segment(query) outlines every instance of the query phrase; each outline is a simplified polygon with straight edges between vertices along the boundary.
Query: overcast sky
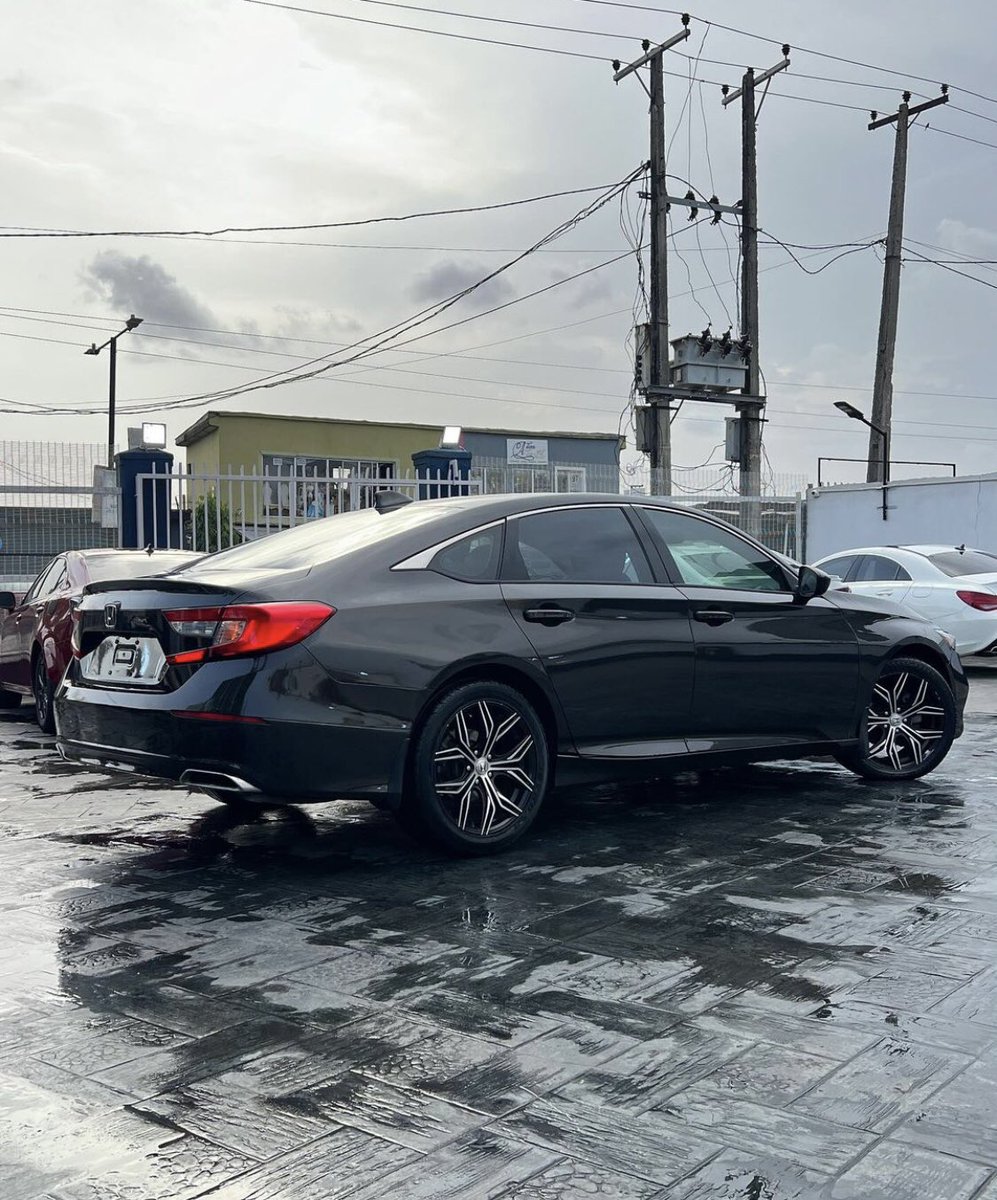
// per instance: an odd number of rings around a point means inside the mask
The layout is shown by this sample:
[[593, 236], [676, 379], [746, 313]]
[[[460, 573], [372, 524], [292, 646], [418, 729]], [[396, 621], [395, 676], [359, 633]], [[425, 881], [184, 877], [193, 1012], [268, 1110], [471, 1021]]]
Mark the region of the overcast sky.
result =
[[[494, 46], [227, 0], [51, 0], [7, 5], [0, 82], [0, 219], [5, 229], [175, 230], [324, 223], [488, 204], [620, 181], [647, 157], [647, 98], [634, 77], [614, 86], [609, 63]], [[107, 358], [82, 355], [134, 312], [146, 323], [120, 344], [118, 404], [160, 403], [246, 383], [290, 368], [402, 321], [515, 257], [594, 198], [595, 192], [496, 211], [354, 228], [190, 238], [2, 239], [0, 249], [0, 397], [18, 405], [100, 407], [106, 402]], [[760, 225], [782, 241], [817, 247], [874, 238], [886, 231], [893, 128], [867, 132], [868, 110], [894, 111], [906, 77], [815, 57], [813, 49], [905, 72], [914, 92], [937, 95], [936, 81], [952, 85], [952, 104], [929, 113], [910, 134], [906, 233], [928, 257], [997, 259], [997, 83], [992, 72], [997, 18], [992, 0], [888, 0], [824, 4], [706, 0], [681, 52], [762, 69], [780, 60], [779, 47], [704, 23], [704, 18], [792, 44], [792, 68], [774, 79], [758, 125]], [[212, 404], [215, 408], [541, 430], [616, 431], [633, 370], [627, 346], [637, 277], [634, 255], [492, 314], [487, 311], [627, 251], [617, 201], [417, 331], [472, 317], [460, 327], [311, 380]], [[761, 249], [761, 364], [770, 389], [765, 448], [776, 475], [814, 475], [817, 455], [863, 455], [864, 430], [831, 407], [838, 398], [869, 408], [883, 273], [877, 250], [860, 250], [810, 277], [777, 246]], [[966, 266], [990, 288], [930, 264], [909, 263], [903, 273], [896, 374], [894, 458], [956, 460], [961, 473], [993, 470], [997, 448], [997, 381], [993, 380], [997, 273], [991, 265]], [[329, 12], [628, 60], [681, 28], [677, 16], [585, 0], [451, 0], [440, 8], [566, 27], [557, 32], [441, 16], [363, 0], [313, 0]], [[670, 53], [666, 85], [670, 172], [731, 204], [740, 197], [740, 106], [722, 109], [718, 83], [738, 83], [741, 69], [700, 61], [688, 86], [689, 60]], [[670, 269], [672, 335], [736, 323], [734, 230], [687, 226], [679, 210]], [[105, 417], [1, 415], [2, 439], [105, 440]], [[724, 409], [687, 405], [675, 424], [675, 463], [704, 462], [722, 438]], [[206, 405], [164, 411], [171, 441]], [[796, 251], [813, 271], [839, 251]], [[800, 96], [856, 106], [856, 110], [803, 102]]]

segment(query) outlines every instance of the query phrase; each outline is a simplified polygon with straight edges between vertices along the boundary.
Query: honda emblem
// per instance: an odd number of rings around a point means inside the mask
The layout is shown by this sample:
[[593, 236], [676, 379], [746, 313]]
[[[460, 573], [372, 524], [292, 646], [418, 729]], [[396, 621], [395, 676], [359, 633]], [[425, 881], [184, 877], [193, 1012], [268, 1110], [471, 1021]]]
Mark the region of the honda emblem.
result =
[[116, 603], [109, 603], [104, 606], [104, 624], [105, 628], [112, 629], [116, 627], [117, 623], [119, 605]]

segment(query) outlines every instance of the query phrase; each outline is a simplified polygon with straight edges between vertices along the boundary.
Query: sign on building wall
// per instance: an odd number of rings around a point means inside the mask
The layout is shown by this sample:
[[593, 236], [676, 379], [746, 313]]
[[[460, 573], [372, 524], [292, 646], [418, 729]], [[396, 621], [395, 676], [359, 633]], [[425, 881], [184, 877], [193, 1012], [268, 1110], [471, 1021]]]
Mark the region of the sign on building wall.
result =
[[507, 439], [507, 463], [521, 465], [548, 465], [548, 441], [541, 439]]

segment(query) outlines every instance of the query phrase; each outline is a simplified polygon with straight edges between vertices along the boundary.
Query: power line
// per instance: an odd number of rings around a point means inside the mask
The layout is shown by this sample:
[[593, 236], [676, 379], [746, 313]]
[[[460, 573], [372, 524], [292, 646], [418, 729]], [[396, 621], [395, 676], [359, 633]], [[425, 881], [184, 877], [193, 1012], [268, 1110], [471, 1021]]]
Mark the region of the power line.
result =
[[993, 143], [941, 128], [933, 124], [912, 124], [913, 128], [940, 134], [989, 148], [997, 149], [997, 143]]
[[997, 290], [997, 283], [987, 281], [967, 272], [958, 269], [942, 260], [933, 259], [909, 247], [905, 244], [906, 251], [922, 262], [938, 266], [945, 270], [969, 280], [973, 281], [987, 288]]
[[[906, 80], [912, 80], [938, 86], [938, 80], [913, 73], [853, 59], [793, 43], [793, 54], [808, 54], [831, 61], [891, 75]], [[620, 0], [574, 0], [578, 3], [595, 4], [604, 7], [644, 11], [662, 15], [682, 16], [682, 11]], [[776, 39], [694, 15], [693, 19], [725, 31], [780, 47], [787, 39]], [[954, 89], [996, 105], [997, 99], [967, 88]]]
[[[10, 238], [52, 237], [57, 238], [125, 237], [189, 237], [210, 238], [232, 233], [287, 232], [368, 226], [444, 216], [463, 215], [512, 208], [548, 200], [603, 191], [614, 186], [604, 184], [549, 193], [505, 202], [345, 221], [304, 224], [242, 227], [232, 226], [209, 230], [116, 230], [94, 231], [51, 229], [38, 227], [12, 226], [0, 227], [0, 237]], [[262, 3], [264, 0], [242, 0], [247, 3]]]
[[[379, 352], [389, 343], [436, 318], [455, 304], [517, 264], [541, 247], [562, 236], [603, 207], [643, 173], [643, 164], [578, 212], [561, 223], [520, 254], [446, 299], [429, 306], [373, 335], [367, 335], [345, 349], [356, 351], [350, 357], [331, 362], [325, 362], [331, 355], [320, 356], [305, 367], [320, 363], [326, 364], [293, 374], [277, 373], [263, 377], [235, 390], [227, 389], [189, 398], [193, 400], [211, 400], [300, 381]], [[539, 291], [462, 319], [437, 329], [425, 332], [398, 344], [403, 345], [466, 323], [505, 308], [611, 264], [614, 260], [609, 260], [561, 280]]]
[[611, 56], [596, 55], [552, 47], [515, 42], [410, 25], [353, 16], [279, 2], [275, 0], [242, 0], [242, 2], [253, 5], [339, 20], [370, 26], [424, 33], [468, 42], [529, 50], [574, 58], [607, 63], [611, 61]]

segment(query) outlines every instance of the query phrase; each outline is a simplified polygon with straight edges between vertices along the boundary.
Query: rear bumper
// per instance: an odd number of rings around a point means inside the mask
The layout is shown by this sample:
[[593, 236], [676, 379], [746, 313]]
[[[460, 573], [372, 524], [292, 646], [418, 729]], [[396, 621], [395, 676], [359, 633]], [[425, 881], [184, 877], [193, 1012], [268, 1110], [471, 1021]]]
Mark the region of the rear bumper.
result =
[[[274, 695], [272, 676], [236, 661], [205, 666], [177, 691], [148, 693], [81, 686], [72, 677], [72, 669], [55, 697], [59, 750], [66, 759], [106, 769], [138, 773], [184, 784], [197, 790], [245, 792], [287, 800], [378, 798], [393, 802], [401, 797], [411, 724], [384, 712], [376, 686], [365, 689], [365, 707], [347, 704], [330, 690], [328, 677], [321, 671], [324, 687]], [[212, 787], [210, 776], [234, 776], [234, 787]], [[316, 671], [314, 662], [295, 664], [299, 683], [308, 683], [301, 670]]]

